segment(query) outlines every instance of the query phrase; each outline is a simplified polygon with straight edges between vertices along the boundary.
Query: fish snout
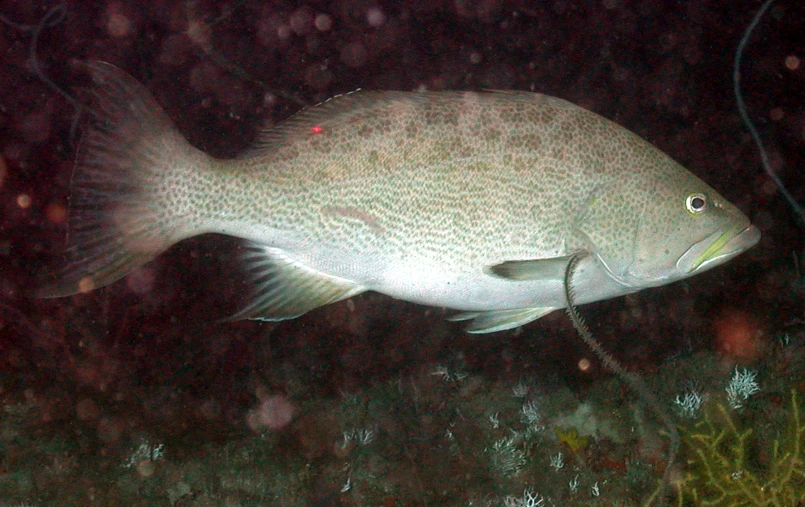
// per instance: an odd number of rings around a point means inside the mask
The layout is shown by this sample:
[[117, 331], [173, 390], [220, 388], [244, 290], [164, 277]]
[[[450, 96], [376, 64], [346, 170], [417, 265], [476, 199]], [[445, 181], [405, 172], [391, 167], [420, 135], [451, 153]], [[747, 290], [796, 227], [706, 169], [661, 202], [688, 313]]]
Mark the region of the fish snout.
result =
[[710, 269], [731, 259], [758, 243], [761, 237], [760, 231], [755, 225], [735, 224], [716, 231], [702, 240], [693, 245], [679, 257], [676, 266], [680, 273], [690, 275]]

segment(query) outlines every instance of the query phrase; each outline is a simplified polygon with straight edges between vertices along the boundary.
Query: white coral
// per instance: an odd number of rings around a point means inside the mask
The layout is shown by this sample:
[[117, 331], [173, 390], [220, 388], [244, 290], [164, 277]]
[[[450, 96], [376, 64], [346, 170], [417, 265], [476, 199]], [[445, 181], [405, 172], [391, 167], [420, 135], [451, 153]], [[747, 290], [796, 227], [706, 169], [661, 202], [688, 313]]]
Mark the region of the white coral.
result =
[[728, 403], [730, 407], [737, 410], [743, 407], [743, 403], [751, 396], [757, 393], [761, 390], [759, 385], [755, 380], [757, 372], [747, 369], [740, 371], [736, 368], [733, 375], [726, 389]]

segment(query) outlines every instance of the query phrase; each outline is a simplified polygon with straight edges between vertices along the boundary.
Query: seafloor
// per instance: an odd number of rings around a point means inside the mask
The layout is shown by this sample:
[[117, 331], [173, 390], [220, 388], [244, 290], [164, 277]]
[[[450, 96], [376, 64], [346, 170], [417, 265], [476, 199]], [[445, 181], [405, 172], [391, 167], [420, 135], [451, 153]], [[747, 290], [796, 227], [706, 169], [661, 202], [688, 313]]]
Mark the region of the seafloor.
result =
[[[242, 305], [247, 283], [238, 266], [238, 242], [212, 235], [182, 242], [129, 279], [84, 295], [49, 301], [25, 297], [59, 262], [73, 156], [79, 139], [75, 107], [60, 92], [87, 83], [73, 63], [87, 58], [112, 62], [145, 83], [192, 143], [216, 156], [233, 156], [250, 146], [261, 125], [275, 124], [303, 107], [354, 89], [533, 89], [568, 99], [620, 123], [670, 154], [743, 210], [764, 233], [760, 244], [728, 264], [680, 283], [580, 308], [595, 335], [629, 370], [642, 376], [677, 425], [682, 442], [667, 498], [672, 505], [749, 505], [753, 502], [805, 503], [805, 229], [761, 168], [759, 155], [739, 117], [732, 94], [732, 62], [739, 38], [759, 6], [758, 2], [418, 0], [404, 1], [100, 1], [58, 4], [0, 1], [0, 402], [0, 506], [171, 506], [655, 505], [669, 447], [668, 431], [624, 383], [603, 369], [560, 311], [519, 330], [478, 337], [443, 319], [449, 313], [369, 293], [283, 323], [220, 322]], [[805, 4], [779, 0], [760, 23], [746, 51], [742, 77], [749, 112], [763, 137], [773, 166], [801, 204], [805, 201]]]

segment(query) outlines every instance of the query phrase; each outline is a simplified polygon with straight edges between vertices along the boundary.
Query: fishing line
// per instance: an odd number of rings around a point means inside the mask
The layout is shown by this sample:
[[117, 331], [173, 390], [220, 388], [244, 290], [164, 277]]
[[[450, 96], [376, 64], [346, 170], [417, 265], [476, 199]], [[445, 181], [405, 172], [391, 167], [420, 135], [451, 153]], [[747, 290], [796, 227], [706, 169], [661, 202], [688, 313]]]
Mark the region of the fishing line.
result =
[[291, 92], [273, 88], [260, 79], [252, 75], [240, 66], [223, 56], [213, 45], [210, 31], [213, 26], [232, 16], [234, 12], [251, 0], [242, 0], [232, 5], [225, 6], [222, 13], [215, 19], [208, 18], [201, 21], [198, 11], [199, 7], [197, 0], [187, 0], [185, 4], [188, 20], [188, 28], [185, 33], [192, 42], [198, 45], [207, 56], [217, 65], [242, 80], [251, 82], [263, 90], [276, 95], [304, 107], [309, 107], [309, 103]]
[[760, 8], [742, 36], [737, 48], [734, 62], [733, 75], [734, 92], [740, 116], [759, 150], [763, 167], [800, 219], [805, 225], [805, 212], [799, 204], [787, 189], [772, 167], [760, 136], [748, 113], [741, 91], [740, 82], [740, 68], [743, 52], [754, 30], [765, 13], [776, 0], [767, 0]]
[[14, 22], [0, 13], [0, 20], [7, 25], [20, 31], [26, 33], [30, 32], [32, 37], [31, 44], [29, 48], [29, 59], [31, 67], [38, 79], [51, 89], [56, 92], [64, 98], [73, 106], [76, 111], [70, 129], [70, 138], [71, 142], [75, 139], [75, 135], [82, 111], [82, 107], [78, 101], [50, 79], [41, 68], [37, 54], [40, 35], [45, 28], [52, 28], [63, 22], [66, 17], [66, 8], [64, 3], [56, 5], [48, 10], [48, 11], [36, 25], [28, 25]]
[[587, 346], [591, 349], [607, 368], [622, 380], [626, 382], [630, 387], [656, 415], [668, 430], [670, 439], [668, 456], [660, 490], [655, 494], [658, 498], [658, 506], [664, 506], [666, 502], [666, 495], [670, 482], [670, 477], [680, 443], [680, 438], [676, 425], [671, 417], [645, 383], [641, 377], [626, 370], [612, 355], [607, 352], [593, 336], [574, 304], [575, 292], [571, 284], [573, 274], [578, 263], [586, 254], [582, 253], [575, 253], [571, 258], [565, 270], [564, 283], [565, 298], [567, 306], [566, 311], [578, 333]]

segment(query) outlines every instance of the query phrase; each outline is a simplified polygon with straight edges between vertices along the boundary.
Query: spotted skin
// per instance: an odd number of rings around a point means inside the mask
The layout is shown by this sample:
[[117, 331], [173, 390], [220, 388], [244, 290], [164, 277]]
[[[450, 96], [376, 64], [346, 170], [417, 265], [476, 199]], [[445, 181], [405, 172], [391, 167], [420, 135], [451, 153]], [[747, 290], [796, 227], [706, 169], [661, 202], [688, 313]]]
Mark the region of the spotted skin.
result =
[[[507, 322], [474, 329], [480, 333], [514, 327], [564, 305], [561, 270], [571, 254], [586, 254], [574, 278], [578, 303], [610, 298], [684, 278], [726, 261], [757, 242], [759, 234], [742, 213], [697, 177], [633, 133], [598, 115], [560, 99], [528, 92], [359, 92], [335, 98], [307, 110], [266, 132], [252, 151], [235, 160], [216, 160], [188, 145], [145, 89], [123, 72], [105, 63], [87, 65], [96, 82], [97, 114], [107, 127], [88, 134], [96, 139], [78, 160], [77, 212], [71, 212], [71, 226], [85, 229], [69, 245], [70, 263], [57, 282], [43, 291], [45, 297], [77, 293], [80, 281], [92, 280], [91, 287], [107, 284], [184, 238], [213, 231], [246, 239], [253, 253], [246, 265], [261, 281], [250, 305], [236, 317], [278, 319], [291, 317], [369, 289], [418, 303], [457, 309]], [[514, 280], [489, 267], [524, 261]], [[705, 210], [690, 210], [690, 195], [703, 196]], [[80, 244], [100, 230], [100, 238], [87, 249]], [[130, 256], [132, 245], [143, 245], [141, 255]], [[110, 191], [100, 183], [126, 182]], [[116, 208], [117, 216], [110, 225], [109, 207]], [[720, 247], [706, 250], [719, 237]], [[73, 223], [83, 213], [85, 225]]]

